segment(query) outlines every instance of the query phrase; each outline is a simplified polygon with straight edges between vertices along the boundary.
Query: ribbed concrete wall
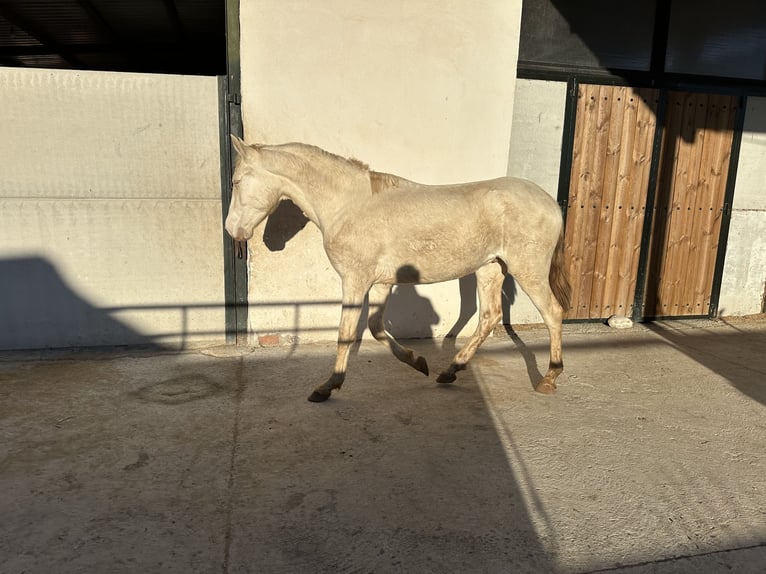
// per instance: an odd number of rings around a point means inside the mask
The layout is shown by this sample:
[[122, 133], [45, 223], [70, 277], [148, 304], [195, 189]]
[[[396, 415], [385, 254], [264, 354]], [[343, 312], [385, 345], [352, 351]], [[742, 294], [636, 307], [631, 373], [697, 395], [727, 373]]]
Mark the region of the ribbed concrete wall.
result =
[[202, 340], [224, 340], [217, 80], [213, 78], [0, 68], [0, 349], [10, 349], [151, 343], [182, 345]]

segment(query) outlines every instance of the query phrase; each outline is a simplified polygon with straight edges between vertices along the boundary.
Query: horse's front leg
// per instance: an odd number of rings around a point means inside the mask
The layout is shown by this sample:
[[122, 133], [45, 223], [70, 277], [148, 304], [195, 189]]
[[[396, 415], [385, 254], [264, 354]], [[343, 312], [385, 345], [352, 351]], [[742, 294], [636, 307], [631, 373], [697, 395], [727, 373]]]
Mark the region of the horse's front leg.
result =
[[396, 358], [412, 367], [427, 376], [429, 372], [427, 361], [424, 357], [415, 355], [414, 350], [401, 346], [385, 328], [384, 313], [391, 289], [391, 285], [376, 284], [369, 290], [369, 313], [368, 324], [370, 331], [376, 340], [380, 342], [388, 348]]
[[333, 390], [341, 388], [345, 378], [351, 346], [356, 342], [357, 329], [365, 295], [367, 289], [355, 288], [349, 289], [344, 283], [344, 292], [340, 325], [339, 327], [337, 353], [335, 366], [332, 374], [326, 382], [316, 388], [307, 399], [312, 402], [323, 402], [329, 398]]

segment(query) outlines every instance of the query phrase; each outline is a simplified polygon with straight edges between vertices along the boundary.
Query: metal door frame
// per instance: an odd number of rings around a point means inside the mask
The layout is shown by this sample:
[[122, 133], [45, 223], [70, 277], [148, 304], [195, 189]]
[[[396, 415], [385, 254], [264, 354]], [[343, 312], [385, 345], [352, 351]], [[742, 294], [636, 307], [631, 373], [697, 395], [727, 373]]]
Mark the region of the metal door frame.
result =
[[[226, 218], [231, 198], [231, 184], [234, 161], [234, 157], [229, 134], [243, 137], [243, 126], [241, 110], [240, 27], [239, 0], [226, 0], [227, 75], [218, 77], [219, 111], [219, 137], [221, 176], [222, 222]], [[248, 344], [248, 311], [247, 250], [241, 243], [238, 247], [227, 232], [223, 229], [224, 286], [225, 290], [225, 322], [226, 344]]]

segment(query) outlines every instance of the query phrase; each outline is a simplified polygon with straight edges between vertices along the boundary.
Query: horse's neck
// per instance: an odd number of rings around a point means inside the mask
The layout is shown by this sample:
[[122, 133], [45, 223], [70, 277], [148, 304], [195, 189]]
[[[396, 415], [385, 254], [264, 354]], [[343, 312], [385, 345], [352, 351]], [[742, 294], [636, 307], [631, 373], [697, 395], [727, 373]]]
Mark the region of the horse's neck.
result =
[[306, 216], [324, 232], [335, 221], [349, 208], [357, 204], [361, 198], [370, 195], [370, 179], [368, 171], [349, 161], [311, 148], [303, 148], [284, 149], [281, 165], [275, 167], [279, 174], [291, 183], [285, 186], [285, 195], [303, 211]]

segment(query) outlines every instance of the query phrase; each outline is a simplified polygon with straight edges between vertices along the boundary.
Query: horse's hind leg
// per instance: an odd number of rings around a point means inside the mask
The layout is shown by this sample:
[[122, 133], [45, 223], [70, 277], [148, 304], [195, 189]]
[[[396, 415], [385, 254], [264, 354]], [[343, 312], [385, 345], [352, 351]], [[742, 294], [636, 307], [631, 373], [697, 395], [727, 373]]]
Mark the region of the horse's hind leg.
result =
[[550, 340], [550, 352], [549, 367], [544, 377], [535, 387], [536, 391], [545, 394], [554, 394], [556, 387], [556, 379], [563, 370], [562, 347], [562, 326], [564, 310], [557, 300], [550, 286], [548, 277], [541, 275], [514, 276], [521, 287], [527, 294], [540, 313], [549, 332]]
[[422, 356], [416, 356], [413, 351], [400, 345], [385, 328], [384, 319], [384, 313], [391, 289], [391, 285], [377, 284], [372, 287], [369, 293], [369, 311], [368, 326], [375, 339], [387, 347], [396, 358], [426, 375], [429, 374], [427, 362]]
[[456, 381], [456, 373], [460, 370], [464, 369], [479, 347], [485, 340], [502, 317], [502, 287], [504, 276], [500, 263], [494, 262], [477, 269], [476, 273], [479, 302], [479, 323], [473, 335], [466, 345], [457, 353], [448, 369], [441, 373], [437, 379], [438, 383], [450, 383]]

